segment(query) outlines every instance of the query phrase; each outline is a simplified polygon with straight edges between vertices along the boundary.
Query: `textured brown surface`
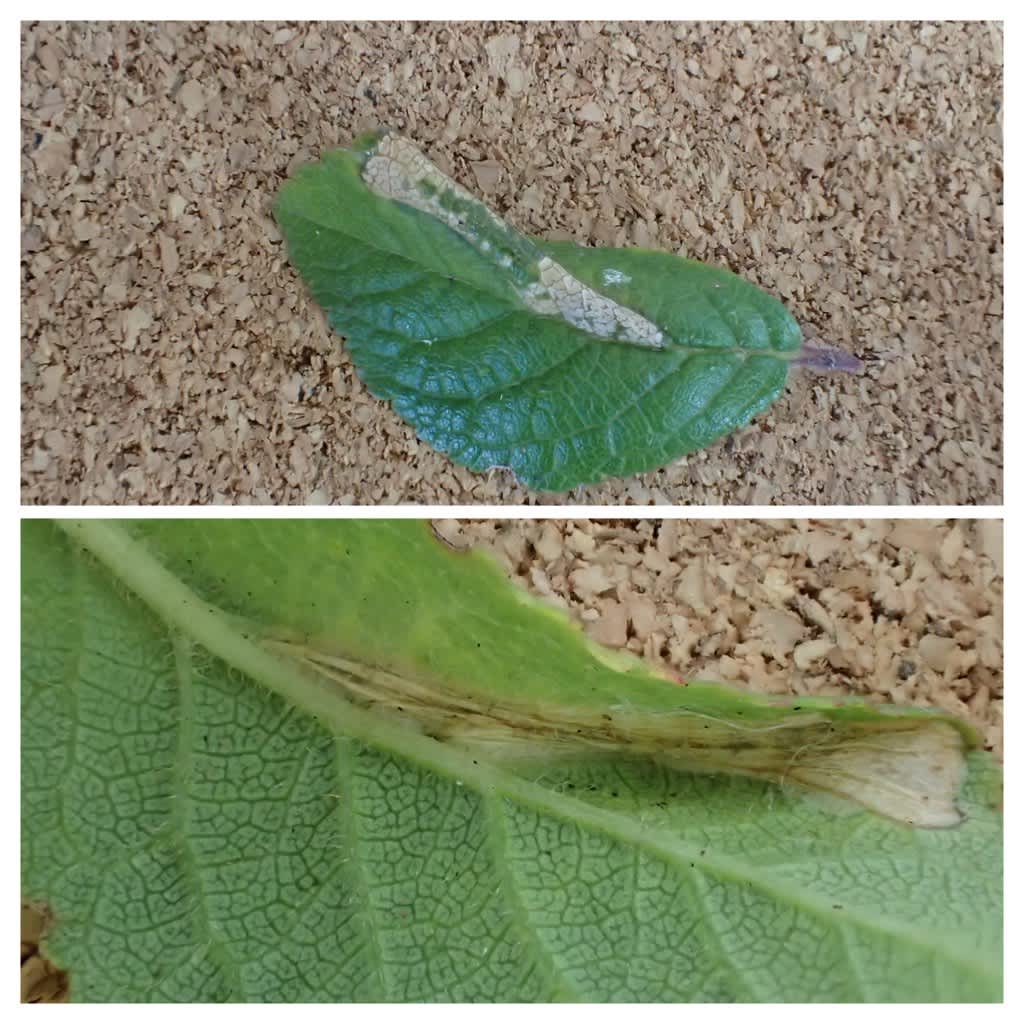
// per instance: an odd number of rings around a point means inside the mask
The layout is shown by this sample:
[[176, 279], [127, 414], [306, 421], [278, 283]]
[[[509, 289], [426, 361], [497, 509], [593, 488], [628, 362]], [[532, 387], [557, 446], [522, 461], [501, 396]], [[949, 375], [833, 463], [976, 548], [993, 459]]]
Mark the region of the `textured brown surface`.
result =
[[573, 492], [574, 502], [991, 503], [1001, 501], [1001, 29], [990, 25], [437, 25], [26, 26], [23, 30], [23, 499], [28, 502], [425, 502], [529, 501], [506, 472], [472, 475], [421, 444], [388, 407], [370, 397], [285, 259], [269, 205], [289, 170], [373, 126], [399, 129], [522, 230], [589, 243], [648, 245], [727, 265], [782, 298], [813, 334], [862, 355], [868, 367], [861, 377], [795, 375], [784, 399], [743, 432], [656, 473]]
[[37, 905], [21, 902], [20, 950], [21, 1003], [44, 1003], [67, 1002], [69, 993], [67, 975], [52, 964], [39, 947], [50, 922], [45, 909]]
[[879, 701], [942, 708], [974, 723], [988, 746], [1001, 756], [1003, 704], [1002, 643], [1002, 525], [1000, 521], [853, 520], [807, 521], [482, 521], [467, 523], [436, 521], [435, 530], [455, 545], [485, 544], [495, 551], [511, 575], [535, 593], [567, 609], [597, 641], [634, 652], [689, 679], [718, 680], [773, 694], [859, 696]]

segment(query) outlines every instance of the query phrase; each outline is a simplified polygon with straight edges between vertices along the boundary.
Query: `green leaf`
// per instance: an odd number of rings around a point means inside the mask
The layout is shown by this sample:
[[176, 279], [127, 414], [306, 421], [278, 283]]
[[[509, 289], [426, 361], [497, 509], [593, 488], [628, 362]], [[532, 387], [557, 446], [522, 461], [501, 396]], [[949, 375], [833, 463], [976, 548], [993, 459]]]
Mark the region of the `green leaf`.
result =
[[317, 163], [303, 168], [281, 189], [275, 209], [292, 261], [337, 330], [345, 335], [360, 376], [375, 395], [388, 401], [424, 440], [474, 471], [506, 466], [529, 487], [553, 491], [659, 467], [744, 425], [779, 397], [801, 345], [801, 329], [781, 303], [728, 271], [663, 253], [634, 249], [597, 249], [531, 240], [517, 233], [433, 167], [405, 141], [388, 135], [357, 140], [352, 149], [329, 152]]
[[[57, 920], [47, 951], [69, 974], [77, 1000], [530, 1000], [993, 1001], [1001, 998], [1001, 822], [995, 807], [999, 778], [987, 755], [975, 753], [957, 802], [964, 822], [951, 828], [917, 829], [795, 787], [734, 775], [692, 773], [621, 738], [583, 753], [527, 735], [513, 757], [485, 708], [517, 730], [524, 707], [549, 724], [558, 707], [588, 728], [594, 714], [660, 735], [672, 720], [732, 729], [744, 715], [754, 747], [812, 714], [839, 731], [871, 724], [881, 752], [889, 724], [958, 736], [943, 715], [881, 713], [865, 707], [779, 705], [710, 686], [678, 686], [629, 659], [596, 649], [561, 617], [510, 586], [489, 559], [444, 550], [420, 523], [301, 521], [149, 521], [132, 524], [23, 523], [22, 895], [48, 904]], [[455, 718], [481, 727], [432, 739], [431, 693], [464, 701]], [[365, 697], [394, 683], [424, 706], [404, 709]]]

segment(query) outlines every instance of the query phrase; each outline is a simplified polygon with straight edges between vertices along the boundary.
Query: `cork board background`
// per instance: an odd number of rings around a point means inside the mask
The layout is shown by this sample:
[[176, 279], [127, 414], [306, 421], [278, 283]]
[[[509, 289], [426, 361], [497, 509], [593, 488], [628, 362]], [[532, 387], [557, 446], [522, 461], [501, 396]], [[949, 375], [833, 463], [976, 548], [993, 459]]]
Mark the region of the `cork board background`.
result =
[[794, 375], [783, 399], [745, 430], [657, 472], [575, 491], [561, 500], [582, 503], [999, 503], [1002, 499], [1001, 27], [992, 24], [393, 24], [24, 25], [22, 29], [22, 498], [28, 503], [492, 503], [552, 500], [523, 490], [506, 471], [472, 475], [431, 450], [359, 383], [344, 350], [288, 265], [269, 207], [288, 171], [372, 127], [399, 129], [521, 230], [588, 243], [649, 246], [728, 266], [784, 300], [811, 335], [858, 353], [867, 365], [861, 376]]

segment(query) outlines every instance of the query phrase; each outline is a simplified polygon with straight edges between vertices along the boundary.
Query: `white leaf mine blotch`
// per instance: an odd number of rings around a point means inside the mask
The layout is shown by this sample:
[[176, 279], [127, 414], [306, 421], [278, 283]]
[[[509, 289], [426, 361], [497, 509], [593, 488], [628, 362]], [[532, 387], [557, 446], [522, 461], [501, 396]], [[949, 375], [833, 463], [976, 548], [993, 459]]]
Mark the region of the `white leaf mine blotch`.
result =
[[[411, 206], [440, 221], [467, 241], [481, 254], [504, 269], [511, 269], [514, 264], [506, 252], [494, 252], [493, 240], [508, 236], [511, 232], [502, 220], [467, 191], [449, 178], [409, 141], [393, 134], [383, 134], [366, 160], [362, 172], [363, 181], [376, 194]], [[539, 315], [555, 316], [597, 338], [649, 348], [664, 348], [667, 342], [664, 334], [653, 322], [581, 282], [529, 240], [519, 235], [516, 244], [520, 255], [528, 254], [523, 266], [532, 271], [533, 282], [516, 290], [525, 306]], [[480, 215], [475, 226], [441, 200], [442, 196], [470, 204]], [[613, 284], [627, 283], [628, 277], [622, 274]]]
[[632, 280], [630, 276], [619, 270], [612, 268], [607, 268], [602, 271], [602, 282], [605, 286], [609, 286], [623, 285], [627, 284]]

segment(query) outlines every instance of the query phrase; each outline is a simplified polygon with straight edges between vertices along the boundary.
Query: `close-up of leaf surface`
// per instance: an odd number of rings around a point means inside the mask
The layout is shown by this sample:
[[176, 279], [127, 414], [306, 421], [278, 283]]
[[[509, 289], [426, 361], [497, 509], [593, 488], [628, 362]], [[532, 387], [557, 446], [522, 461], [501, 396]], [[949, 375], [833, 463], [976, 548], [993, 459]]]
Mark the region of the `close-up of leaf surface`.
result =
[[[598, 647], [564, 615], [519, 591], [487, 554], [451, 551], [417, 521], [95, 521], [22, 523], [22, 897], [48, 913], [45, 953], [66, 974], [73, 1001], [747, 1001], [988, 1002], [1002, 999], [1002, 835], [998, 768], [964, 725], [941, 713], [816, 700], [770, 699], [719, 686], [671, 679], [636, 658]], [[869, 779], [861, 796], [826, 784], [838, 770], [800, 775], [822, 753], [806, 750], [804, 727], [836, 744], [849, 771], [869, 771], [872, 757], [917, 759], [910, 738], [938, 736], [955, 814], [929, 819], [927, 805], [898, 820], [914, 794], [871, 801], [886, 778]], [[733, 769], [712, 763], [697, 730], [705, 727], [740, 758]], [[760, 755], [792, 764], [793, 774], [755, 770]], [[671, 737], [695, 749], [680, 762]]]
[[725, 269], [646, 249], [592, 248], [522, 236], [444, 176], [409, 144], [386, 135], [365, 137], [298, 170], [282, 189], [274, 205], [291, 261], [347, 346], [362, 380], [376, 397], [389, 401], [423, 440], [474, 471], [505, 467], [530, 488], [558, 492], [580, 485], [657, 468], [744, 425], [781, 395], [793, 364], [852, 369], [856, 361], [835, 352], [822, 363], [803, 348], [800, 326], [779, 301]]

